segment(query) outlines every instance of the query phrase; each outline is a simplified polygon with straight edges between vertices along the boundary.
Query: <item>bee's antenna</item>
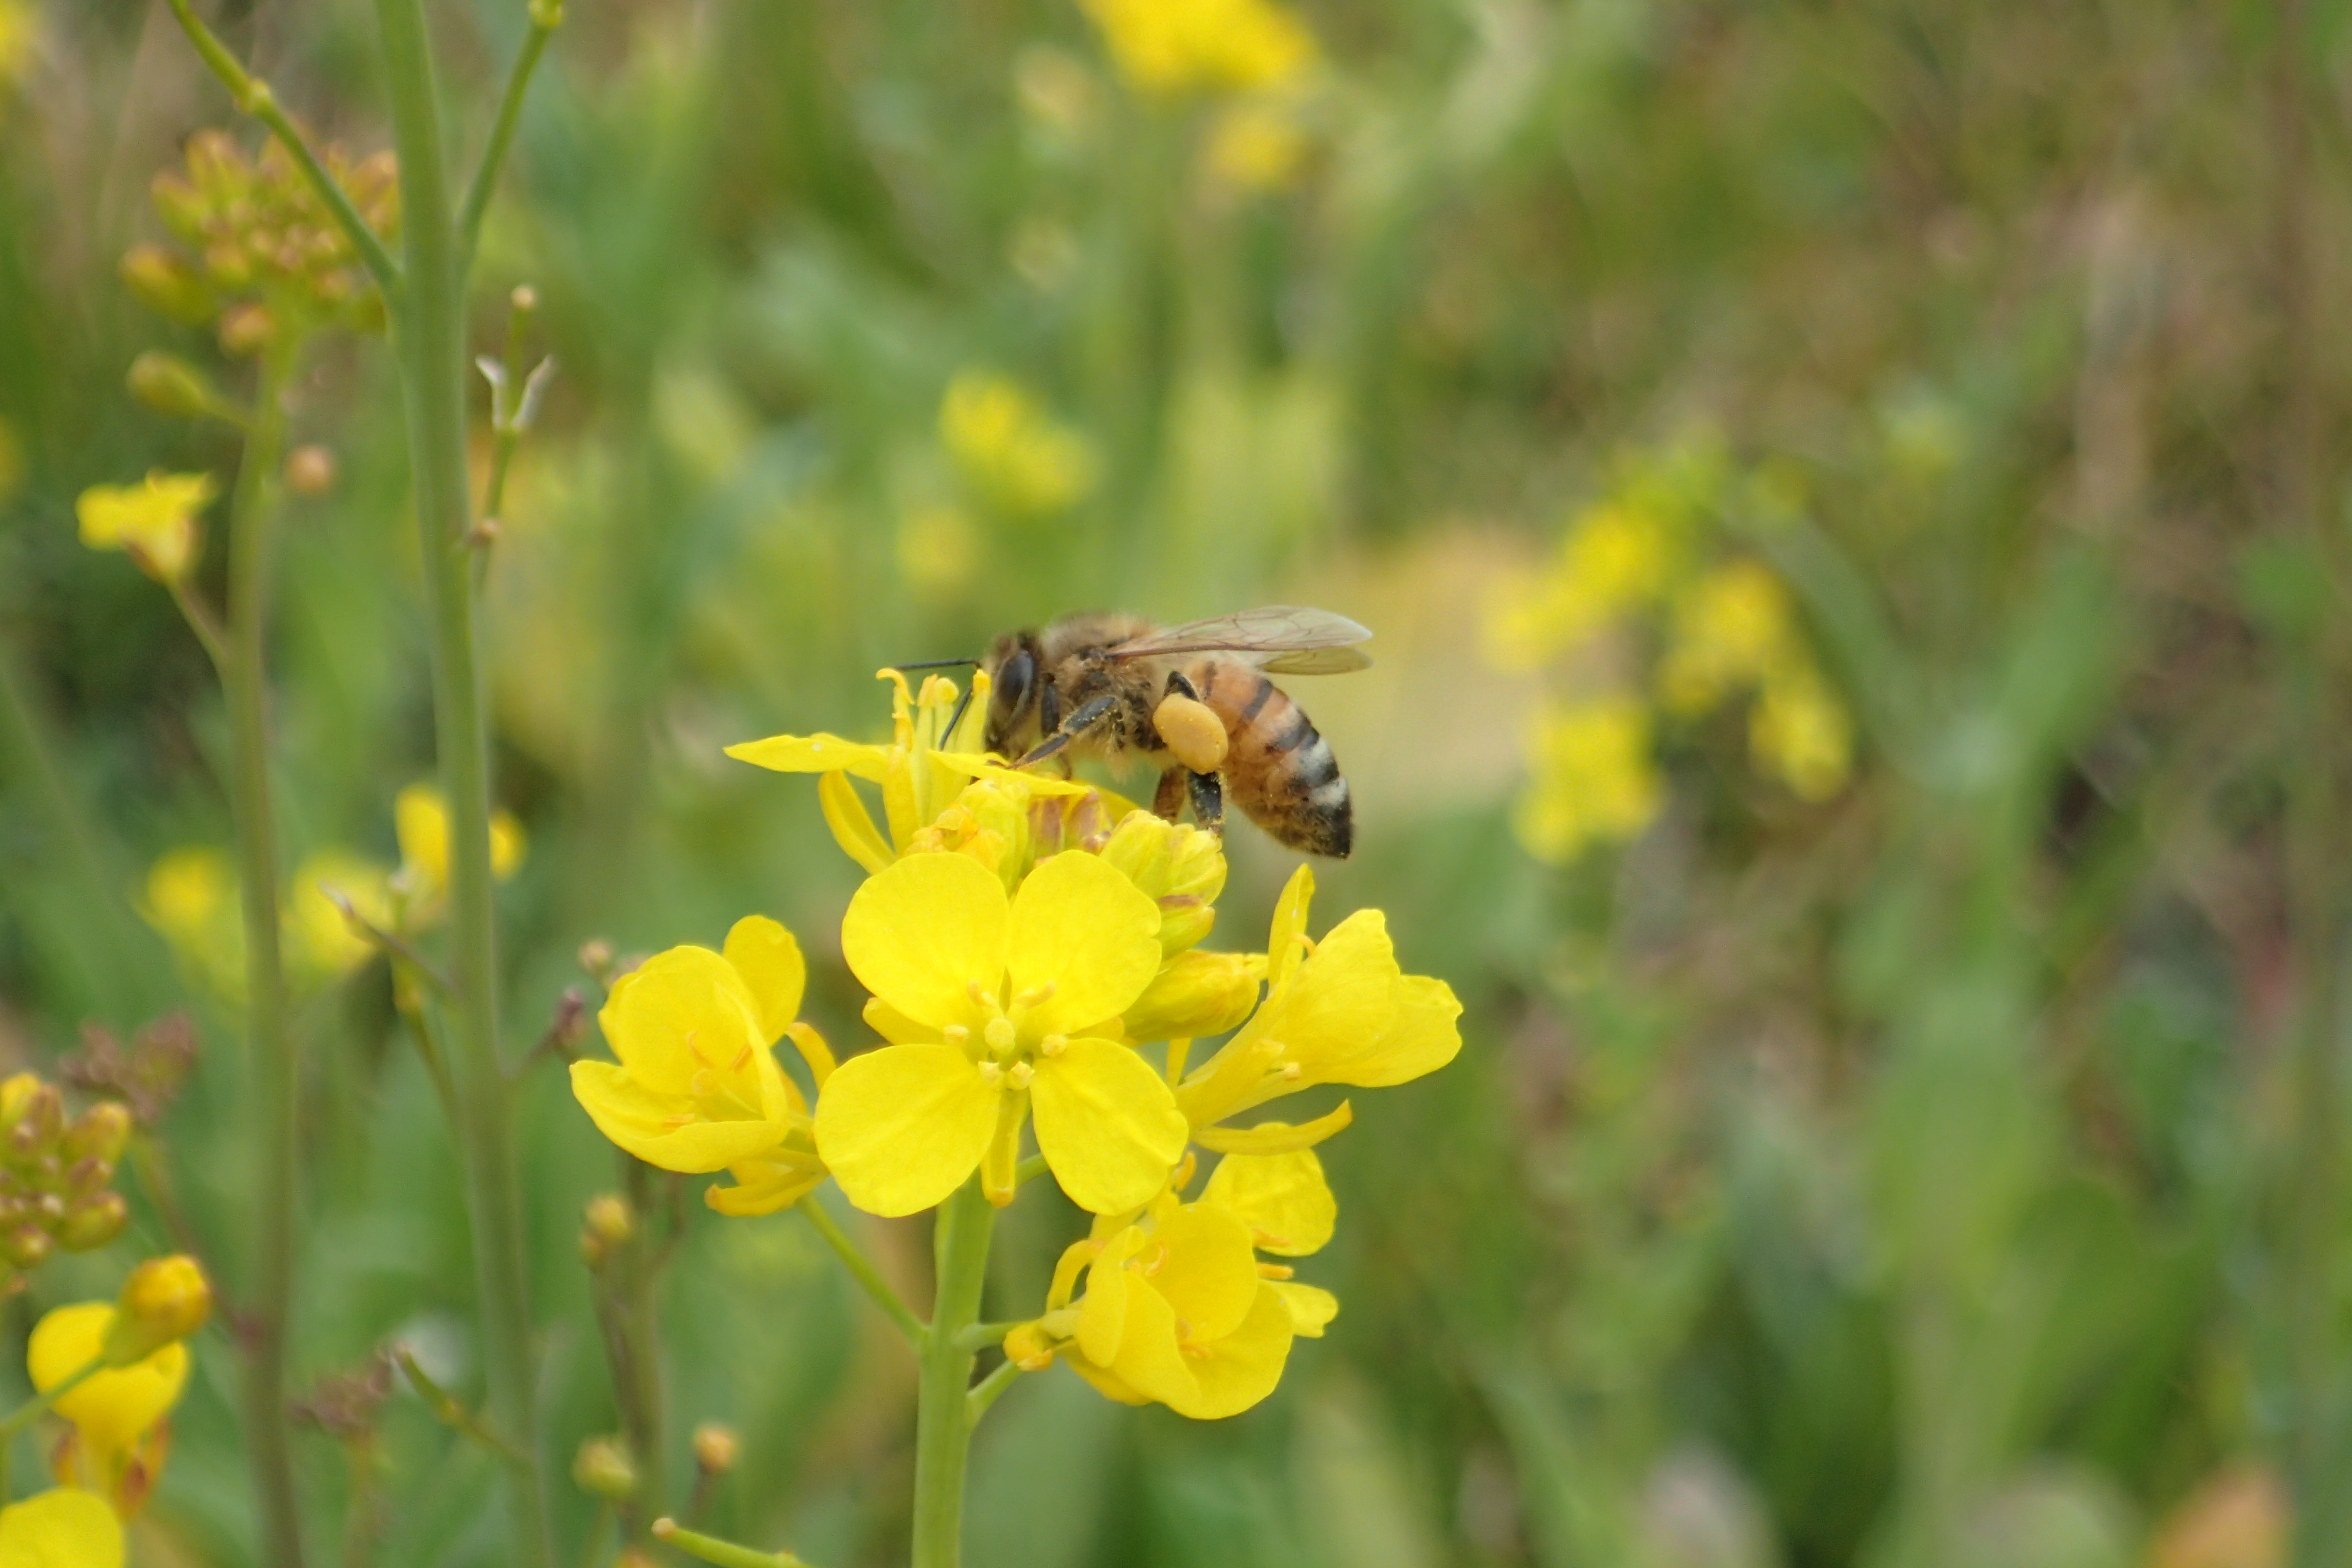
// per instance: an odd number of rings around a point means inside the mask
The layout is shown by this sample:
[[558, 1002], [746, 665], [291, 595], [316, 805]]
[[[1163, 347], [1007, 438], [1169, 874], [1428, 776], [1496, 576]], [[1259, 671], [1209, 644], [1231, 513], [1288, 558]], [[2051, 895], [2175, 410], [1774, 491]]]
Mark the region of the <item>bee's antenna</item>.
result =
[[949, 721], [940, 733], [942, 742], [952, 741], [971, 703], [977, 684], [976, 680], [967, 685], [959, 700]]
[[903, 662], [896, 663], [887, 667], [901, 671], [908, 671], [979, 666], [982, 661], [973, 658], [960, 658], [921, 661]]

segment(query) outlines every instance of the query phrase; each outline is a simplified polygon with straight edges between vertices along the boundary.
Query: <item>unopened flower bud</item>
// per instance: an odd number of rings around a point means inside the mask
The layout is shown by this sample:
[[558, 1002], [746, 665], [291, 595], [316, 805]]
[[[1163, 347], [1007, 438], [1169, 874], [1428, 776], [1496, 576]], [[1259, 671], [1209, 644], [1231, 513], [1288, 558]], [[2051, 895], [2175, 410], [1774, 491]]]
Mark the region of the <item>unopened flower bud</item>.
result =
[[21, 1225], [0, 1238], [0, 1255], [18, 1269], [28, 1270], [38, 1268], [54, 1251], [54, 1240], [48, 1232], [37, 1225]]
[[216, 307], [215, 297], [204, 281], [178, 257], [160, 246], [141, 243], [124, 254], [119, 274], [133, 297], [142, 304], [174, 321], [193, 325], [209, 319]]
[[634, 1236], [634, 1216], [626, 1202], [615, 1194], [604, 1194], [593, 1198], [584, 1208], [584, 1219], [588, 1230], [611, 1245], [625, 1244]]
[[1052, 1342], [1037, 1322], [1020, 1324], [1007, 1332], [1003, 1342], [1004, 1354], [1024, 1372], [1041, 1371], [1051, 1365], [1055, 1356]]
[[695, 1428], [692, 1437], [692, 1447], [697, 1465], [701, 1471], [711, 1476], [725, 1475], [735, 1467], [740, 1458], [740, 1440], [732, 1428], [718, 1423], [703, 1423]]
[[127, 1203], [118, 1192], [107, 1191], [97, 1194], [68, 1210], [58, 1226], [56, 1235], [58, 1244], [69, 1252], [87, 1252], [107, 1246], [119, 1237], [127, 1227], [130, 1216]]
[[1249, 1016], [1257, 999], [1259, 982], [1249, 954], [1185, 951], [1168, 963], [1122, 1017], [1128, 1038], [1139, 1041], [1203, 1038], [1237, 1027]]
[[286, 484], [296, 494], [311, 500], [326, 495], [333, 487], [337, 475], [337, 465], [332, 453], [320, 445], [305, 445], [295, 449], [288, 458], [285, 470]]
[[129, 1108], [118, 1100], [101, 1100], [87, 1109], [65, 1131], [60, 1152], [68, 1160], [99, 1159], [110, 1164], [119, 1161], [127, 1144], [134, 1121]]
[[614, 961], [614, 951], [609, 942], [601, 939], [593, 939], [582, 945], [578, 954], [578, 962], [583, 971], [601, 984], [609, 982]]
[[593, 1438], [583, 1442], [577, 1453], [572, 1468], [573, 1480], [583, 1490], [615, 1503], [628, 1499], [636, 1491], [637, 1477], [625, 1449], [613, 1438]]
[[63, 1173], [63, 1194], [69, 1205], [85, 1201], [109, 1189], [115, 1173], [114, 1163], [93, 1155], [84, 1157]]
[[268, 311], [261, 305], [249, 303], [235, 307], [223, 315], [218, 330], [218, 339], [225, 353], [236, 357], [248, 357], [258, 353], [268, 344], [274, 331], [274, 324]]
[[108, 1365], [119, 1367], [137, 1363], [164, 1346], [187, 1338], [202, 1328], [211, 1314], [213, 1300], [210, 1284], [196, 1260], [184, 1255], [173, 1255], [146, 1261], [132, 1268], [117, 1298], [115, 1317], [103, 1351]]
[[203, 417], [220, 405], [217, 395], [196, 368], [179, 357], [157, 351], [149, 351], [136, 357], [126, 376], [127, 385], [133, 395], [154, 411], [173, 417], [188, 418]]
[[37, 1162], [42, 1154], [51, 1152], [65, 1125], [62, 1098], [55, 1086], [41, 1082], [27, 1097], [8, 1131], [8, 1153], [21, 1165]]

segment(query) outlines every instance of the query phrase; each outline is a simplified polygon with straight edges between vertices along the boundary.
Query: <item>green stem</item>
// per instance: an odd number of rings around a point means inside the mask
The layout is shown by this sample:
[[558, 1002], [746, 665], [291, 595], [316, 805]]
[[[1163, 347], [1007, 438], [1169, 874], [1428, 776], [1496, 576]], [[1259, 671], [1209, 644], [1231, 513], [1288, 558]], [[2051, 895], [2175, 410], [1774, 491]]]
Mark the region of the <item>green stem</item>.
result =
[[498, 175], [515, 132], [530, 80], [552, 35], [563, 19], [562, 0], [534, 0], [530, 8], [530, 26], [509, 78], [489, 138], [467, 194], [457, 221], [458, 265], [461, 279], [470, 272], [483, 223]]
[[241, 460], [232, 503], [229, 547], [226, 675], [231, 720], [232, 800], [239, 861], [246, 955], [250, 1085], [257, 1126], [255, 1140], [256, 1253], [246, 1339], [245, 1420], [268, 1561], [283, 1568], [299, 1568], [303, 1553], [286, 1403], [287, 1336], [292, 1297], [298, 1177], [300, 1060], [289, 1026], [281, 954], [277, 831], [271, 794], [267, 658], [269, 583], [277, 479], [288, 427], [283, 395], [292, 374], [297, 349], [289, 342], [272, 342], [264, 358], [255, 423]]
[[974, 1427], [993, 1404], [1020, 1376], [1023, 1369], [1014, 1362], [1008, 1360], [1003, 1363], [970, 1392], [967, 1397], [969, 1421]]
[[673, 1521], [664, 1519], [656, 1521], [654, 1531], [656, 1537], [672, 1547], [722, 1568], [808, 1568], [808, 1564], [790, 1552], [765, 1552], [680, 1527]]
[[509, 1121], [509, 1086], [500, 1058], [489, 830], [489, 757], [468, 552], [463, 303], [438, 100], [422, 0], [376, 0], [400, 174], [406, 296], [396, 314], [426, 604], [431, 621], [436, 746], [450, 821], [455, 1069], [492, 1416], [497, 1429], [520, 1450], [507, 1467], [508, 1515], [515, 1568], [550, 1568], [553, 1562], [536, 1411], [536, 1358], [529, 1310], [525, 1234]]
[[823, 1237], [872, 1300], [887, 1314], [919, 1354], [926, 1353], [929, 1331], [911, 1310], [822, 1205], [815, 1194], [801, 1198], [796, 1207]]
[[656, 1205], [651, 1181], [653, 1167], [623, 1152], [630, 1205], [635, 1217], [635, 1235], [617, 1258], [621, 1273], [614, 1294], [621, 1315], [621, 1333], [626, 1348], [626, 1365], [616, 1368], [625, 1432], [639, 1479], [628, 1510], [633, 1533], [649, 1536], [652, 1521], [667, 1511], [665, 1407], [656, 1308], [656, 1286], [662, 1260], [652, 1234]]
[[995, 1210], [982, 1193], [977, 1174], [940, 1207], [934, 1241], [938, 1279], [934, 1311], [919, 1376], [912, 1556], [912, 1568], [960, 1568], [963, 1491], [972, 1420], [968, 1404], [975, 1355], [960, 1342], [962, 1331], [978, 1321]]

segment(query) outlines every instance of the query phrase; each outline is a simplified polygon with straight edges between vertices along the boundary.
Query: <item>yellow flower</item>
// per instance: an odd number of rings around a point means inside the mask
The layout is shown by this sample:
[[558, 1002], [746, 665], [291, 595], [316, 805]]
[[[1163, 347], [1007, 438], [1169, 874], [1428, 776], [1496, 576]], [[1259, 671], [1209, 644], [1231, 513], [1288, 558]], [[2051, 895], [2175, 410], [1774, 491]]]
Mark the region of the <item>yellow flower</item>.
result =
[[[133, 1364], [96, 1372], [56, 1399], [54, 1410], [74, 1428], [54, 1460], [59, 1481], [106, 1495], [125, 1515], [135, 1510], [152, 1489], [169, 1442], [163, 1423], [183, 1392], [190, 1362], [186, 1346], [176, 1340]], [[118, 1316], [114, 1303], [89, 1302], [55, 1309], [36, 1325], [27, 1346], [27, 1366], [36, 1389], [45, 1393], [61, 1386], [104, 1355]]]
[[1668, 706], [1683, 713], [1704, 712], [1735, 690], [1757, 684], [1769, 670], [1789, 658], [1793, 644], [1793, 620], [1786, 589], [1771, 572], [1754, 561], [1740, 561], [1715, 570], [1691, 587], [1675, 609], [1673, 644], [1659, 672], [1660, 689]]
[[1769, 674], [1750, 720], [1750, 748], [1758, 763], [1778, 773], [1797, 795], [1810, 801], [1823, 801], [1843, 788], [1851, 772], [1853, 739], [1851, 721], [1845, 710], [1809, 663], [1792, 660]]
[[[1276, 1154], [1228, 1154], [1222, 1159], [1202, 1193], [1201, 1204], [1228, 1212], [1249, 1226], [1256, 1249], [1291, 1258], [1309, 1256], [1328, 1244], [1336, 1228], [1337, 1205], [1315, 1152], [1302, 1149]], [[1260, 1264], [1259, 1268], [1290, 1311], [1295, 1334], [1318, 1339], [1339, 1310], [1338, 1299], [1328, 1290], [1295, 1281], [1286, 1267]]]
[[328, 849], [307, 858], [294, 873], [284, 909], [285, 938], [289, 965], [306, 977], [323, 980], [343, 975], [369, 962], [375, 951], [373, 944], [352, 930], [334, 898], [340, 895], [367, 921], [387, 931], [394, 925], [391, 873], [380, 864], [344, 850]]
[[732, 1170], [739, 1186], [709, 1194], [711, 1205], [730, 1214], [766, 1213], [793, 1202], [823, 1180], [804, 1099], [774, 1061], [772, 1045], [789, 1036], [806, 1058], [821, 1089], [833, 1067], [831, 1054], [814, 1029], [794, 1021], [805, 984], [805, 963], [792, 934], [772, 920], [752, 915], [735, 923], [721, 954], [698, 946], [677, 946], [651, 959], [616, 982], [598, 1020], [619, 1063], [579, 1060], [570, 1068], [574, 1096], [609, 1141], [650, 1164], [688, 1174]]
[[104, 1500], [90, 1491], [59, 1487], [0, 1509], [0, 1568], [123, 1568], [126, 1548], [121, 1524]]
[[[394, 828], [402, 857], [401, 885], [415, 913], [433, 911], [448, 885], [450, 831], [447, 805], [438, 787], [421, 782], [403, 789], [394, 802]], [[519, 868], [527, 848], [522, 826], [509, 813], [494, 810], [490, 826], [493, 876], [503, 880]]]
[[[778, 772], [818, 773], [820, 803], [828, 826], [843, 850], [869, 872], [878, 872], [904, 854], [947, 849], [967, 854], [998, 874], [1008, 889], [1017, 885], [1037, 853], [1050, 853], [1066, 835], [1084, 837], [1098, 830], [1118, 801], [1087, 785], [1007, 769], [975, 748], [990, 691], [985, 672], [974, 672], [972, 700], [961, 720], [954, 720], [960, 696], [954, 682], [931, 675], [913, 692], [901, 671], [887, 668], [877, 675], [893, 685], [893, 740], [886, 745], [855, 742], [824, 731], [811, 736], [780, 735], [728, 747], [727, 756]], [[880, 785], [888, 833], [877, 825], [851, 782], [854, 777]], [[1037, 811], [1039, 797], [1056, 804], [1045, 815]]]
[[1098, 465], [1093, 449], [1082, 435], [1053, 419], [1031, 393], [1011, 379], [985, 371], [967, 370], [956, 375], [944, 395], [939, 418], [940, 438], [968, 481], [988, 501], [1015, 514], [1048, 514], [1066, 510], [1094, 490]]
[[1312, 36], [1294, 14], [1265, 0], [1081, 0], [1101, 32], [1122, 78], [1138, 92], [1171, 97], [1192, 92], [1266, 88], [1295, 81], [1313, 64], [1317, 51]]
[[228, 853], [215, 847], [183, 847], [162, 855], [150, 868], [140, 909], [144, 920], [165, 938], [191, 978], [231, 1001], [243, 997], [245, 982], [244, 932], [238, 908], [238, 877]]
[[[0, 0], [0, 89], [5, 89], [23, 78], [31, 65], [37, 34], [37, 17], [31, 6], [11, 0]], [[7, 486], [0, 482], [0, 494], [4, 494]]]
[[918, 594], [935, 598], [950, 596], [968, 584], [982, 561], [984, 541], [970, 516], [961, 508], [951, 505], [929, 505], [916, 510], [901, 521], [897, 533], [896, 551], [901, 575]]
[[1263, 99], [1240, 102], [1220, 113], [1213, 128], [1206, 153], [1209, 167], [1220, 179], [1239, 189], [1250, 191], [1275, 190], [1290, 184], [1306, 159], [1311, 144], [1294, 114]]
[[1227, 1118], [1281, 1096], [1322, 1084], [1381, 1087], [1406, 1082], [1446, 1065], [1459, 1050], [1459, 1003], [1444, 981], [1401, 972], [1380, 910], [1358, 910], [1318, 942], [1306, 937], [1313, 889], [1312, 871], [1302, 865], [1277, 902], [1267, 951], [1268, 994], [1256, 1012], [1213, 1058], [1186, 1078], [1176, 1097], [1198, 1143], [1230, 1152], [1275, 1153], [1305, 1147], [1348, 1125], [1348, 1105], [1303, 1127], [1275, 1124], [1239, 1131], [1218, 1127]]
[[1296, 1331], [1292, 1311], [1275, 1282], [1260, 1276], [1250, 1225], [1238, 1215], [1209, 1202], [1183, 1205], [1169, 1193], [1131, 1223], [1100, 1241], [1087, 1271], [1087, 1289], [1076, 1305], [1076, 1335], [1059, 1347], [1080, 1374], [1108, 1396], [1131, 1405], [1155, 1401], [1196, 1420], [1236, 1415], [1263, 1400], [1277, 1384]]
[[1647, 827], [1663, 806], [1664, 786], [1652, 761], [1648, 711], [1636, 700], [1611, 696], [1574, 705], [1546, 703], [1534, 716], [1528, 747], [1531, 777], [1515, 809], [1514, 824], [1522, 843], [1539, 858], [1556, 862], [1570, 861], [1594, 843], [1628, 839]]
[[1485, 626], [1487, 658], [1499, 668], [1515, 671], [1535, 668], [1554, 654], [1586, 638], [1622, 613], [1655, 599], [1666, 589], [1677, 564], [1681, 548], [1666, 518], [1654, 510], [1612, 502], [1591, 507], [1576, 519], [1563, 542], [1557, 561], [1530, 584], [1511, 584], [1498, 595]]
[[83, 491], [76, 504], [81, 542], [91, 549], [125, 551], [142, 571], [161, 582], [173, 584], [184, 579], [194, 562], [200, 540], [197, 515], [218, 495], [215, 482], [208, 474], [175, 475], [152, 470], [141, 485], [130, 487], [94, 486]]
[[1093, 1213], [1134, 1209], [1162, 1188], [1185, 1143], [1185, 1124], [1162, 1078], [1118, 1039], [1118, 1016], [1143, 993], [1160, 967], [1160, 910], [1122, 874], [1094, 855], [1063, 853], [1041, 863], [1008, 900], [1002, 881], [965, 855], [913, 854], [879, 871], [853, 897], [841, 932], [845, 961], [878, 1003], [866, 1015], [894, 1043], [842, 1064], [823, 1092], [816, 1117], [817, 1145], [850, 1201], [871, 1213], [898, 1216], [938, 1205], [984, 1164], [983, 1183], [994, 1201], [1010, 1201], [1022, 1125], [1034, 1110], [1038, 1146], [1066, 1194]]
[[[1155, 900], [1162, 914], [1160, 939], [1163, 956], [1172, 959], [1208, 936], [1215, 920], [1214, 901], [1221, 892], [1228, 871], [1218, 836], [1189, 825], [1171, 824], [1148, 811], [1129, 809], [1099, 847], [1102, 858], [1126, 874], [1138, 889]], [[1138, 1039], [1164, 1037], [1137, 1035]]]

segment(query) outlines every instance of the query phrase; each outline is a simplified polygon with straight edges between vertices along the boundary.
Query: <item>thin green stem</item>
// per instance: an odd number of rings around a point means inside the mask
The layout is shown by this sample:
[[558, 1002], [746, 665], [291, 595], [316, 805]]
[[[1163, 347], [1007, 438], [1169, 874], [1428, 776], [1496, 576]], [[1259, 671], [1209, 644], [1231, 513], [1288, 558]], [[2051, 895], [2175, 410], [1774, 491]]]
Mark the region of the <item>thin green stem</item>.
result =
[[683, 1528], [670, 1519], [656, 1520], [653, 1534], [669, 1546], [722, 1568], [809, 1568], [803, 1561], [790, 1552], [765, 1552]]
[[615, 1367], [625, 1429], [638, 1474], [638, 1487], [627, 1509], [633, 1532], [649, 1536], [653, 1521], [667, 1511], [666, 1403], [662, 1381], [656, 1304], [656, 1283], [667, 1249], [656, 1247], [653, 1233], [656, 1200], [652, 1186], [653, 1168], [625, 1152], [618, 1154], [625, 1166], [630, 1205], [635, 1218], [633, 1238], [619, 1251], [614, 1295], [621, 1318], [620, 1330], [626, 1351], [626, 1365]]
[[189, 0], [168, 0], [173, 12], [201, 58], [230, 93], [239, 110], [262, 121], [291, 155], [305, 179], [347, 236], [389, 303], [397, 303], [401, 294], [402, 272], [383, 243], [318, 157], [265, 82], [252, 76], [208, 27], [194, 16]]
[[12, 1443], [16, 1436], [60, 1399], [107, 1366], [104, 1355], [94, 1356], [66, 1379], [50, 1389], [37, 1394], [19, 1405], [0, 1422], [0, 1447]]
[[271, 788], [267, 658], [270, 567], [278, 471], [288, 426], [284, 401], [298, 351], [291, 342], [274, 342], [265, 353], [254, 426], [246, 445], [233, 494], [230, 523], [226, 676], [231, 720], [232, 800], [239, 861], [246, 957], [250, 1087], [255, 1113], [255, 1256], [246, 1335], [245, 1420], [267, 1560], [279, 1568], [299, 1568], [303, 1551], [286, 1399], [287, 1337], [292, 1300], [298, 1180], [300, 1058], [289, 1027], [280, 944], [278, 853]]
[[230, 679], [230, 655], [224, 630], [215, 616], [183, 578], [167, 580], [167, 589], [186, 623], [204, 648], [215, 669], [216, 678], [226, 686]]
[[795, 1205], [830, 1247], [872, 1300], [887, 1314], [919, 1354], [926, 1353], [929, 1331], [898, 1294], [821, 1205], [815, 1194], [810, 1194]]
[[534, 0], [530, 8], [530, 26], [509, 77], [493, 127], [457, 217], [458, 269], [461, 279], [470, 274], [481, 228], [497, 179], [515, 133], [530, 83], [552, 35], [564, 19], [562, 0]]
[[598, 1568], [604, 1558], [608, 1542], [607, 1538], [614, 1522], [614, 1509], [610, 1500], [601, 1500], [592, 1527], [585, 1538], [579, 1568]]
[[536, 1405], [536, 1352], [528, 1302], [527, 1252], [509, 1123], [509, 1085], [500, 1057], [489, 826], [489, 753], [471, 577], [464, 541], [468, 526], [463, 302], [439, 105], [422, 0], [376, 0], [398, 159], [405, 252], [404, 298], [396, 315], [426, 602], [431, 623], [436, 746], [450, 821], [455, 1069], [492, 1415], [497, 1427], [520, 1451], [508, 1466], [507, 1510], [516, 1568], [551, 1568], [553, 1562]]
[[974, 1175], [938, 1210], [934, 1242], [937, 1268], [937, 1287], [931, 1329], [919, 1376], [912, 1556], [912, 1568], [960, 1568], [962, 1503], [972, 1419], [969, 1403], [974, 1355], [959, 1342], [961, 1332], [978, 1320], [995, 1211]]
[[1027, 1320], [975, 1323], [966, 1328], [959, 1337], [961, 1346], [975, 1352], [1000, 1344], [1005, 1335]]
[[997, 1399], [1019, 1378], [1023, 1370], [1018, 1363], [1007, 1359], [971, 1390], [967, 1397], [969, 1423], [974, 1427]]

